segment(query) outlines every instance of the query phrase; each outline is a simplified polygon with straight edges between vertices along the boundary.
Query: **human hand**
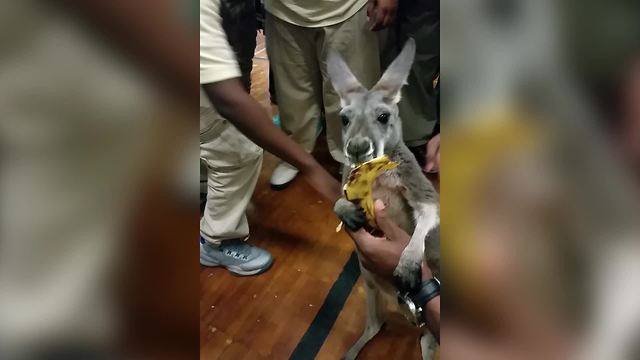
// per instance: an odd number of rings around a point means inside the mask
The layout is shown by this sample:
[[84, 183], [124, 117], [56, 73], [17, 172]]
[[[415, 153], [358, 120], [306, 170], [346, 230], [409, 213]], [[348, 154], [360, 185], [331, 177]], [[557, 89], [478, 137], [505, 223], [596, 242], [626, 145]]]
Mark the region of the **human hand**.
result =
[[329, 200], [332, 206], [338, 199], [342, 197], [342, 190], [339, 182], [333, 177], [320, 165], [317, 162], [313, 161], [309, 166], [302, 170], [302, 174], [312, 187], [328, 200]]
[[[381, 231], [384, 233], [384, 237], [377, 237], [372, 235], [364, 229], [349, 233], [354, 241], [359, 251], [362, 264], [369, 270], [386, 278], [391, 279], [400, 259], [402, 253], [408, 244], [411, 238], [409, 234], [388, 218], [384, 203], [380, 200], [376, 200], [374, 205], [375, 211], [376, 221]], [[431, 278], [431, 272], [423, 261], [423, 278]]]
[[435, 173], [439, 172], [440, 168], [440, 133], [429, 140], [426, 146], [425, 165], [423, 171], [427, 173]]
[[341, 187], [338, 181], [329, 174], [310, 154], [288, 137], [285, 133], [275, 126], [261, 105], [246, 92], [239, 78], [234, 78], [203, 85], [206, 94], [218, 112], [227, 119], [240, 131], [251, 140], [264, 149], [299, 169], [306, 180], [333, 205], [342, 195]]
[[396, 15], [398, 0], [369, 0], [367, 8], [367, 13], [369, 20], [369, 29], [372, 31], [377, 31], [386, 28], [394, 22]]

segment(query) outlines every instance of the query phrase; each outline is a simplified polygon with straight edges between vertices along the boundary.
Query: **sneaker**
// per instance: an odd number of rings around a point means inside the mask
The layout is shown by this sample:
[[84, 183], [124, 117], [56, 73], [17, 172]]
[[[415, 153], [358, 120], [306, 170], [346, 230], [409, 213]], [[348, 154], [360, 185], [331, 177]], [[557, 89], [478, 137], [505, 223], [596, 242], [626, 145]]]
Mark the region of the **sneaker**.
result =
[[256, 275], [269, 269], [272, 263], [272, 255], [267, 251], [249, 244], [244, 241], [237, 239], [223, 241], [220, 246], [214, 246], [207, 243], [201, 239], [200, 248], [200, 264], [206, 266], [212, 267], [221, 266], [225, 268], [235, 275], [244, 276]]
[[285, 162], [282, 162], [278, 165], [277, 165], [273, 172], [270, 180], [271, 188], [274, 190], [282, 190], [286, 188], [293, 180], [299, 172], [299, 170]]

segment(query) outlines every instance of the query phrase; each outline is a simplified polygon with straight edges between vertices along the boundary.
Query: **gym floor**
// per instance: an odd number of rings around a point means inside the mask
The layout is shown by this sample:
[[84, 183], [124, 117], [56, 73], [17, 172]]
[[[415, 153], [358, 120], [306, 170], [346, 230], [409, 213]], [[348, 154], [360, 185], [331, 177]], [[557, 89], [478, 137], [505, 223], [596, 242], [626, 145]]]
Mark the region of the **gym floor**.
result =
[[[200, 267], [200, 357], [207, 360], [226, 359], [238, 360], [243, 359], [340, 359], [363, 332], [366, 313], [365, 297], [352, 241], [344, 232], [336, 233], [335, 229], [339, 221], [326, 201], [301, 179], [297, 178], [286, 190], [276, 192], [270, 189], [269, 177], [277, 162], [275, 157], [265, 152], [263, 167], [248, 213], [251, 231], [249, 242], [269, 250], [273, 254], [274, 262], [270, 270], [256, 277], [235, 277], [223, 269]], [[383, 329], [362, 351], [358, 359], [420, 359], [419, 333], [398, 314], [389, 313], [389, 320]], [[273, 115], [278, 110], [270, 104], [268, 89], [268, 64], [263, 37], [259, 34], [252, 76], [252, 95]], [[333, 175], [338, 176], [338, 166], [328, 152], [323, 134], [318, 140], [314, 155]]]

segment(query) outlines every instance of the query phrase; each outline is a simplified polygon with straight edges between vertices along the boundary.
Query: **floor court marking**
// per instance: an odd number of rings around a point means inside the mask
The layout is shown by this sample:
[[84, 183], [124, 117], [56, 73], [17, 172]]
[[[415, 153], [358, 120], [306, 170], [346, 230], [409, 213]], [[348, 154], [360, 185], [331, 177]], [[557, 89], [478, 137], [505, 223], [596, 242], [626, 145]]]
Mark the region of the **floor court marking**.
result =
[[320, 349], [324, 343], [335, 323], [347, 300], [360, 274], [360, 270], [356, 252], [354, 250], [344, 266], [342, 271], [332, 286], [317, 314], [311, 323], [290, 357], [289, 360], [310, 360], [315, 359]]

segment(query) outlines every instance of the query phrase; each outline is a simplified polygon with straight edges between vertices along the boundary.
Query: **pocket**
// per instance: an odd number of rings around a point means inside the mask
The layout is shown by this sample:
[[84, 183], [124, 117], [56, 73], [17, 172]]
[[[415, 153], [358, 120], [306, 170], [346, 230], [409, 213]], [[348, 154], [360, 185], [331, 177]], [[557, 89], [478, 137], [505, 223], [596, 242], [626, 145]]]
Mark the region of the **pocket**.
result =
[[237, 130], [235, 127], [226, 120], [222, 119], [210, 129], [201, 136], [200, 157], [206, 161], [210, 167], [236, 167], [259, 158], [262, 154], [262, 149]]
[[226, 125], [227, 121], [218, 114], [214, 108], [210, 107], [206, 107], [200, 106], [200, 143], [208, 142], [212, 140], [216, 135], [221, 133]]

